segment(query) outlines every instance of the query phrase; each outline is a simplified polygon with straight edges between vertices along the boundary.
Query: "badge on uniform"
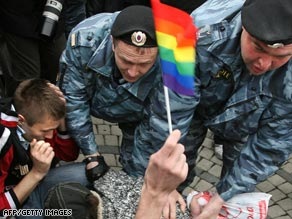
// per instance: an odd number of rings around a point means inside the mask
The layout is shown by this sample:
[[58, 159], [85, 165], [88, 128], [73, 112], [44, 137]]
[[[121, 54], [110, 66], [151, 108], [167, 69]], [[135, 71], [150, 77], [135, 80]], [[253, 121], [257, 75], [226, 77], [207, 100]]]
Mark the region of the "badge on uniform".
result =
[[226, 80], [228, 80], [232, 74], [233, 73], [225, 69], [220, 69], [215, 76], [215, 78], [219, 78], [218, 79], [222, 78]]
[[143, 46], [145, 43], [147, 39], [147, 38], [146, 34], [140, 31], [136, 31], [138, 32], [134, 32], [131, 36], [131, 40], [134, 45], [139, 46]]

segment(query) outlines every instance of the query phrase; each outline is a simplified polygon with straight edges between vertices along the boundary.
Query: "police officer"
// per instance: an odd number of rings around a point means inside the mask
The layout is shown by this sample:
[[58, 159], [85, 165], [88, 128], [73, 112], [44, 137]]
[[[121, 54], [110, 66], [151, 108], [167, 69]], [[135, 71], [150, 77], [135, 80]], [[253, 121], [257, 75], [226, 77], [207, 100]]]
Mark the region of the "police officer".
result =
[[[61, 76], [58, 84], [64, 93], [67, 103], [67, 120], [68, 130], [75, 139], [86, 157], [88, 178], [92, 181], [103, 175], [107, 168], [103, 158], [99, 153], [92, 126], [91, 115], [112, 122], [118, 123], [122, 131], [123, 136], [120, 154], [120, 160], [124, 171], [133, 176], [144, 175], [150, 155], [159, 150], [169, 133], [161, 73], [152, 12], [149, 7], [136, 5], [128, 7], [121, 11], [110, 14], [98, 14], [89, 18], [77, 26], [70, 34], [66, 48], [61, 58]], [[197, 96], [186, 96], [180, 95], [170, 90], [170, 108], [172, 117], [173, 129], [179, 129], [185, 137], [197, 100]]]
[[[197, 59], [198, 63], [196, 73], [200, 81], [200, 102], [197, 107], [186, 147], [191, 145], [200, 146], [208, 127], [223, 140], [224, 149], [223, 158], [223, 169], [219, 183], [216, 185], [217, 193], [201, 211], [196, 202], [197, 195], [191, 203], [192, 216], [199, 219], [208, 218], [216, 218], [223, 203], [237, 194], [254, 191], [256, 184], [266, 179], [277, 171], [282, 164], [288, 159], [292, 151], [292, 131], [291, 127], [292, 121], [292, 28], [291, 24], [292, 16], [292, 0], [277, 1], [271, 0], [255, 0], [235, 1], [225, 1], [223, 8], [228, 8], [228, 4], [236, 2], [240, 5], [244, 2], [242, 9], [225, 15], [217, 8], [208, 7], [199, 9], [192, 14], [196, 23], [200, 28], [200, 36], [197, 47]], [[212, 11], [211, 20], [219, 14], [226, 17], [213, 23], [207, 16], [207, 10]], [[223, 4], [223, 1], [212, 1], [214, 7]]]

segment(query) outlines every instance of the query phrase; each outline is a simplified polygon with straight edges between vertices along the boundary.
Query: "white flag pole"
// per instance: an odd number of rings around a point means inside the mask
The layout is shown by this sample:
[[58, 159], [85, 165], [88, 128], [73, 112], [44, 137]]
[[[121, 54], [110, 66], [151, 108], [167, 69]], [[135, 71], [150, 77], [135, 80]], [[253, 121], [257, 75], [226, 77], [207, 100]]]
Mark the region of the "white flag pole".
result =
[[172, 126], [170, 109], [169, 96], [168, 89], [165, 85], [164, 87], [164, 91], [165, 101], [167, 113], [168, 124], [169, 128], [169, 132], [171, 135], [172, 131]]

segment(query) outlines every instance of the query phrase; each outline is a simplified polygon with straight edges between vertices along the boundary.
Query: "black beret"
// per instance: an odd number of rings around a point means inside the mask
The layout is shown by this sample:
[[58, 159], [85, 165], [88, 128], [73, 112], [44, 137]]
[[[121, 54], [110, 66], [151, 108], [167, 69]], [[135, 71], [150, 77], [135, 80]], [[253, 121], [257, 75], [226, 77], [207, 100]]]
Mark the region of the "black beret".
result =
[[139, 5], [134, 5], [126, 8], [121, 11], [117, 16], [114, 22], [111, 30], [111, 34], [114, 38], [118, 38], [131, 45], [139, 47], [157, 47], [154, 22], [153, 17], [152, 11], [150, 7]]
[[261, 41], [266, 43], [272, 47], [280, 47], [284, 45], [291, 44], [292, 42], [292, 0], [246, 0], [242, 8], [242, 22], [243, 26], [249, 34]]

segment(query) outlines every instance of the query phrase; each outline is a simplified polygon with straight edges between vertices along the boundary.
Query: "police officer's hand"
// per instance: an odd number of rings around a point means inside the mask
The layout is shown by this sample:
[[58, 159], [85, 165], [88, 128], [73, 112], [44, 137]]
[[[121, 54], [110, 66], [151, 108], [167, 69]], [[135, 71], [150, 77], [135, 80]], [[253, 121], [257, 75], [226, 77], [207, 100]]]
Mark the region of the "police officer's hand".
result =
[[32, 172], [40, 179], [41, 179], [46, 175], [50, 168], [52, 160], [53, 159], [55, 154], [54, 153], [53, 149], [50, 145], [50, 144], [42, 140], [40, 141], [38, 141], [35, 139], [34, 138], [30, 144], [30, 152], [33, 163], [33, 166], [31, 172]]
[[[59, 87], [51, 83], [47, 83], [51, 89], [52, 88], [55, 91], [58, 96], [64, 103], [65, 104], [66, 104], [66, 100], [64, 96], [62, 91], [61, 91]], [[63, 132], [67, 130], [66, 125], [65, 119], [64, 117], [61, 121], [61, 122], [58, 128], [58, 131], [62, 131]]]
[[49, 87], [53, 89], [61, 100], [64, 102], [65, 105], [66, 101], [62, 91], [61, 91], [59, 87], [51, 83], [48, 83]]

